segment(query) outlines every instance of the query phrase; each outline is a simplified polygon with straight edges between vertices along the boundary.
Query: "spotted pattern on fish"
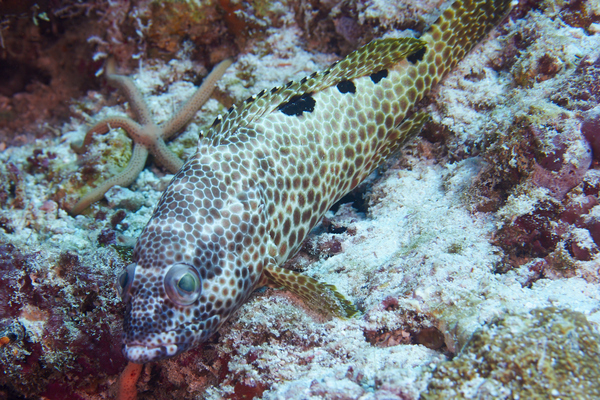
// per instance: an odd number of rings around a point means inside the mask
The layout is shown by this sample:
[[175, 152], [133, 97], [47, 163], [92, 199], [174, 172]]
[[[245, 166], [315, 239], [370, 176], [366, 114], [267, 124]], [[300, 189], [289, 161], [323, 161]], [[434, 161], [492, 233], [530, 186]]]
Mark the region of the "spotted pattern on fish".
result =
[[375, 40], [324, 71], [254, 96], [217, 119], [206, 136], [200, 138], [197, 152], [174, 177], [163, 195], [135, 247], [132, 264], [120, 275], [118, 282], [126, 308], [124, 323], [124, 353], [130, 361], [141, 363], [176, 355], [205, 341], [246, 301], [254, 289], [266, 284], [286, 287], [323, 312], [342, 317], [352, 316], [357, 310], [336, 288], [279, 266], [295, 253], [306, 236], [331, 206], [364, 179], [388, 156], [418, 132], [426, 117], [423, 113], [410, 114], [411, 108], [510, 10], [509, 0], [456, 0], [419, 39], [411, 38]]

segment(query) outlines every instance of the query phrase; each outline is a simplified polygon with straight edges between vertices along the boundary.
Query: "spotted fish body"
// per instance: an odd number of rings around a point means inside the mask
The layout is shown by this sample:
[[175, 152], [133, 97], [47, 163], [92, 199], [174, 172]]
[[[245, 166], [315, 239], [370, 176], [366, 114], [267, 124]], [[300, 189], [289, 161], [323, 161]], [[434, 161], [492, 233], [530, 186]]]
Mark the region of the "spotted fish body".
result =
[[296, 252], [308, 233], [332, 205], [370, 174], [384, 159], [417, 133], [425, 118], [423, 114], [408, 115], [411, 109], [509, 10], [510, 0], [457, 0], [419, 39], [409, 38], [376, 40], [320, 73], [251, 98], [216, 121], [206, 136], [200, 139], [197, 152], [173, 178], [136, 245], [132, 264], [120, 275], [118, 284], [127, 307], [124, 323], [124, 353], [130, 361], [141, 363], [176, 355], [205, 341], [246, 301], [254, 289], [266, 284], [284, 286], [324, 312], [343, 317], [355, 313], [353, 306], [334, 287], [278, 267]]

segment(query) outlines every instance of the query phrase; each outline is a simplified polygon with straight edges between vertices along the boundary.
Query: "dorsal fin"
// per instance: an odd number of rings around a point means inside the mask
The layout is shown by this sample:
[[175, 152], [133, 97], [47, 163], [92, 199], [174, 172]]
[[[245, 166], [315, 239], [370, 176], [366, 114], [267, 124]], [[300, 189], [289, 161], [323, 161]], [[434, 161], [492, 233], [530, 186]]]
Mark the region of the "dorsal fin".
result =
[[343, 59], [334, 63], [328, 68], [321, 72], [316, 72], [297, 82], [291, 81], [284, 85], [252, 96], [239, 105], [232, 107], [224, 117], [218, 116], [205, 137], [213, 141], [215, 145], [235, 134], [239, 127], [243, 127], [276, 109], [282, 104], [287, 102], [294, 96], [309, 93], [315, 93], [337, 84], [343, 80], [349, 80], [374, 73], [389, 67], [424, 47], [427, 42], [414, 38], [396, 38], [394, 39], [381, 39], [373, 41], [367, 45], [353, 52]]

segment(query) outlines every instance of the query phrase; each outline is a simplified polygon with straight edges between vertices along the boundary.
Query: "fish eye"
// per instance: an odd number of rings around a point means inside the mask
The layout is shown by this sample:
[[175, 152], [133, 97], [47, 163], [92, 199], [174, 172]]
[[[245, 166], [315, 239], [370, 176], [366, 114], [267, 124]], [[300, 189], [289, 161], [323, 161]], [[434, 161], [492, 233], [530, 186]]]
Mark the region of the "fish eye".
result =
[[173, 264], [165, 276], [164, 281], [165, 290], [171, 301], [179, 305], [185, 306], [193, 304], [199, 296], [201, 291], [201, 279], [196, 269], [190, 265], [184, 264]]
[[117, 278], [116, 286], [118, 294], [121, 298], [124, 302], [126, 297], [129, 293], [129, 290], [133, 281], [135, 274], [136, 264], [132, 263], [127, 266], [119, 275]]

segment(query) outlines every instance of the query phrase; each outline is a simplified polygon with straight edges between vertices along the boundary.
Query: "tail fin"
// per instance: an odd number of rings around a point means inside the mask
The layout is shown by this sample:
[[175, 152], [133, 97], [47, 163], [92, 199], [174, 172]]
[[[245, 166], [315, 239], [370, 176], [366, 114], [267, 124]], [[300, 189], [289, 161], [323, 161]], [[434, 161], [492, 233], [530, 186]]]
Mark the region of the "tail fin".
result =
[[431, 27], [422, 35], [421, 39], [426, 41], [427, 45], [420, 55], [420, 59], [412, 59], [418, 63], [419, 75], [424, 75], [425, 69], [434, 80], [434, 85], [466, 55], [474, 45], [478, 43], [487, 33], [507, 15], [511, 8], [512, 0], [456, 0], [449, 8], [445, 10]]

